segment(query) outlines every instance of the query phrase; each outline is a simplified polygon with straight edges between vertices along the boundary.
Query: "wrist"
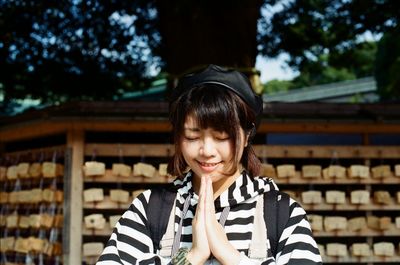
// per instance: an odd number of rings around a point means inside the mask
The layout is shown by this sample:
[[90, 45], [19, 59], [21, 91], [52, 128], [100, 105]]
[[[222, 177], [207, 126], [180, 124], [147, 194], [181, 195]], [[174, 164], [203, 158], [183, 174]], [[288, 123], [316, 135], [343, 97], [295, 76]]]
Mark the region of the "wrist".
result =
[[206, 261], [206, 259], [201, 259], [199, 254], [198, 256], [193, 250], [192, 248], [187, 254], [186, 259], [187, 257], [187, 259], [190, 263], [192, 265], [201, 265], [205, 263]]
[[229, 250], [221, 251], [219, 254], [221, 255], [215, 255], [215, 257], [220, 263], [225, 265], [240, 264], [241, 262], [242, 257], [241, 253], [237, 250], [233, 248], [232, 248], [228, 251]]

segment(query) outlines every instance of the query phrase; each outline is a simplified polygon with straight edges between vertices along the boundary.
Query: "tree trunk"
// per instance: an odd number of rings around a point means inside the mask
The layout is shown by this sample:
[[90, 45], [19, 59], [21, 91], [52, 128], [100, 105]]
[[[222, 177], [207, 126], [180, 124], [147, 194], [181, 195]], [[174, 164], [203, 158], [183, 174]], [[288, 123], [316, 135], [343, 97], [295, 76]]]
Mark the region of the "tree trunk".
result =
[[257, 22], [260, 15], [260, 11], [263, 1], [257, 0], [248, 1], [228, 0], [214, 1], [206, 0], [200, 1], [178, 0], [165, 1], [160, 0], [156, 2], [159, 19], [159, 27], [162, 40], [162, 45], [160, 53], [165, 63], [165, 70], [169, 73], [172, 78], [177, 78], [186, 72], [198, 69], [211, 63], [223, 66], [237, 68], [245, 72], [254, 67], [257, 53]]

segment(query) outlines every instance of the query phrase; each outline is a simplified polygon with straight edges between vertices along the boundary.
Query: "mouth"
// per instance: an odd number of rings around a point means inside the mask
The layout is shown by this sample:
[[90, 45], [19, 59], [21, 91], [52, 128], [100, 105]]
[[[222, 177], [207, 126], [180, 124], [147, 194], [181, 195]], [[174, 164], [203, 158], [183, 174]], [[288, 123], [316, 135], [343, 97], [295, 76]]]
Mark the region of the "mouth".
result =
[[202, 162], [198, 161], [198, 163], [201, 169], [206, 172], [210, 172], [216, 169], [217, 167], [220, 163], [221, 162], [215, 163], [210, 163]]

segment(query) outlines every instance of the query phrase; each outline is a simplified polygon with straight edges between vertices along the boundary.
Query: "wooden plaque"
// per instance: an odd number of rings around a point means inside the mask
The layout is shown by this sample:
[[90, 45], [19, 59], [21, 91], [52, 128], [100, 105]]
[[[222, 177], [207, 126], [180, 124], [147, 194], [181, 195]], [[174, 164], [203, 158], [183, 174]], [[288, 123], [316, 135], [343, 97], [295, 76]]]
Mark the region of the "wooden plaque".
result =
[[125, 177], [130, 177], [132, 172], [132, 168], [128, 165], [120, 163], [116, 163], [112, 164], [112, 175], [116, 176]]
[[348, 230], [354, 232], [354, 231], [358, 231], [363, 229], [367, 227], [367, 221], [366, 217], [353, 217], [355, 218], [350, 218], [347, 223]]
[[100, 177], [105, 175], [105, 163], [94, 161], [88, 161], [87, 163], [86, 161], [83, 167], [84, 176], [89, 177]]
[[7, 172], [6, 173], [7, 179], [12, 180], [17, 179], [18, 175], [17, 166], [13, 165], [15, 166], [10, 166], [7, 168]]
[[305, 165], [303, 166], [302, 167], [302, 174], [303, 178], [320, 178], [322, 173], [322, 169], [321, 166], [317, 165]]
[[140, 162], [133, 165], [133, 175], [136, 176], [141, 176], [145, 177], [150, 178], [154, 177], [156, 172], [156, 168], [152, 165], [145, 163]]
[[87, 189], [83, 191], [84, 202], [96, 202], [103, 201], [104, 199], [104, 193], [102, 188], [90, 188], [92, 189]]
[[348, 176], [351, 178], [369, 178], [370, 176], [370, 170], [368, 166], [360, 165], [351, 165], [348, 169]]
[[325, 231], [329, 232], [333, 231], [342, 230], [346, 230], [347, 228], [347, 220], [345, 217], [337, 216], [326, 216], [324, 219], [324, 225]]
[[347, 247], [345, 244], [337, 243], [328, 243], [326, 246], [326, 255], [329, 256], [340, 257], [344, 257], [348, 255], [347, 251]]
[[104, 244], [100, 242], [91, 242], [87, 243], [84, 243], [83, 246], [83, 256], [87, 257], [92, 256], [100, 256], [104, 248]]
[[370, 202], [370, 192], [366, 190], [353, 190], [351, 193], [351, 203], [354, 204], [369, 204]]
[[378, 243], [374, 243], [373, 246], [374, 255], [379, 256], [385, 256], [390, 257], [394, 256], [395, 251], [394, 250], [394, 244], [390, 242], [376, 242]]
[[310, 222], [311, 227], [313, 231], [322, 231], [323, 229], [323, 217], [320, 215], [311, 214], [307, 216]]
[[23, 178], [28, 178], [30, 177], [29, 173], [29, 169], [30, 165], [29, 163], [22, 162], [24, 163], [19, 163], [17, 166], [17, 171], [18, 177]]
[[277, 174], [278, 178], [291, 178], [296, 176], [295, 167], [294, 165], [284, 164], [286, 165], [278, 165], [276, 169], [277, 169]]
[[29, 168], [29, 175], [33, 178], [37, 178], [41, 177], [42, 171], [42, 167], [41, 163], [32, 163]]
[[118, 189], [114, 189], [110, 190], [110, 197], [111, 201], [123, 203], [125, 203], [129, 202], [129, 192], [124, 190]]
[[303, 203], [308, 204], [318, 204], [322, 202], [322, 192], [320, 191], [306, 191], [301, 193], [302, 201]]
[[275, 178], [276, 176], [276, 170], [274, 166], [270, 164], [262, 163], [261, 168], [261, 176], [266, 177]]
[[333, 190], [328, 190], [330, 191], [326, 191], [326, 202], [329, 204], [344, 204], [345, 202], [345, 192], [341, 191]]
[[360, 257], [367, 257], [371, 256], [372, 252], [369, 244], [367, 243], [353, 243], [351, 247], [351, 252], [353, 256]]
[[389, 192], [387, 191], [375, 191], [374, 194], [374, 199], [375, 203], [382, 204], [390, 204], [391, 202], [391, 197]]
[[323, 170], [323, 177], [326, 178], [338, 178], [343, 179], [341, 178], [346, 178], [346, 168], [342, 166], [336, 165], [331, 165]]
[[105, 225], [106, 221], [103, 215], [104, 214], [92, 214], [84, 217], [84, 219], [85, 227], [89, 229], [98, 229], [100, 230], [105, 228]]

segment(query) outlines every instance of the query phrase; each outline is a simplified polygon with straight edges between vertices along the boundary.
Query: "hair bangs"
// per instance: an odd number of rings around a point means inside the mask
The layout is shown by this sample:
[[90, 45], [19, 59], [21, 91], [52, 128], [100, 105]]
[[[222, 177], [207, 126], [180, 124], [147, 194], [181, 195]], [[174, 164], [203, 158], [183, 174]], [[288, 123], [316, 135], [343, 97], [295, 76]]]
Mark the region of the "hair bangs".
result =
[[[211, 128], [217, 131], [226, 132], [232, 136], [232, 130], [228, 129], [235, 125], [239, 124], [238, 117], [226, 99], [230, 97], [226, 90], [217, 86], [212, 86], [199, 90], [204, 90], [203, 92], [199, 91], [199, 95], [194, 95], [192, 103], [188, 112], [189, 115], [194, 115], [192, 116], [196, 121], [198, 126], [203, 129]], [[237, 131], [235, 127], [233, 131]]]

